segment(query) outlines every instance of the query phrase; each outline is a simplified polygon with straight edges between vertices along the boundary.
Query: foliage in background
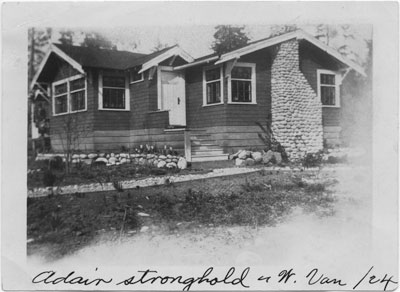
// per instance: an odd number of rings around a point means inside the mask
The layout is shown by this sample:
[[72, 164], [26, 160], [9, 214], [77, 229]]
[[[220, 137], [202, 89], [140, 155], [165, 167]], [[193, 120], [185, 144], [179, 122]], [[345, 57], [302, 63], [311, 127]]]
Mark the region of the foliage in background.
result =
[[221, 55], [225, 53], [242, 47], [248, 44], [249, 38], [244, 31], [245, 26], [219, 25], [215, 27], [216, 31], [214, 34], [214, 38], [215, 40], [212, 44], [212, 48], [217, 55]]

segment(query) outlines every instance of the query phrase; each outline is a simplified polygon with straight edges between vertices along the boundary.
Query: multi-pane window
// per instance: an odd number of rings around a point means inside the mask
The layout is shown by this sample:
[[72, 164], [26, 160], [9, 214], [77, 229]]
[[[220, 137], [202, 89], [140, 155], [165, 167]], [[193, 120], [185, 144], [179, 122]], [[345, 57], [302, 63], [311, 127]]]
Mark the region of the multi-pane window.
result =
[[320, 99], [323, 106], [331, 106], [335, 107], [339, 106], [339, 81], [337, 75], [333, 72], [325, 70], [318, 70], [318, 87]]
[[110, 76], [102, 75], [102, 109], [126, 109], [126, 104], [125, 77], [121, 76]]
[[75, 76], [53, 83], [53, 101], [54, 105], [53, 110], [55, 115], [86, 110], [86, 82], [85, 77], [81, 76]]
[[85, 91], [85, 87], [86, 81], [85, 83], [85, 78], [80, 78], [70, 82], [70, 93], [71, 107], [71, 111], [75, 111], [84, 110], [85, 108], [85, 95], [86, 95]]
[[205, 104], [207, 105], [218, 104], [222, 102], [222, 74], [221, 67], [216, 67], [218, 68], [206, 69], [204, 72], [204, 76]]
[[230, 80], [230, 93], [229, 91], [230, 96], [229, 101], [233, 103], [255, 103], [255, 64], [239, 63], [234, 67], [232, 68]]
[[140, 69], [139, 67], [135, 68], [134, 68], [130, 70], [130, 83], [133, 83], [138, 82], [144, 80], [144, 78], [143, 73], [139, 73]]

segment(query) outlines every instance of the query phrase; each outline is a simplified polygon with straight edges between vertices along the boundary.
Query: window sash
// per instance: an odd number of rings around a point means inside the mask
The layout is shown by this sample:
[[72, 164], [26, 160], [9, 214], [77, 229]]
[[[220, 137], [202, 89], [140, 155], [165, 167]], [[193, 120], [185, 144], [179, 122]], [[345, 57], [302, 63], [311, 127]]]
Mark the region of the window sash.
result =
[[231, 82], [231, 97], [233, 102], [252, 102], [252, 84], [251, 80], [246, 80], [232, 79]]
[[229, 103], [237, 103], [256, 104], [256, 65], [253, 63], [237, 63], [232, 69], [228, 82], [229, 96]]
[[223, 103], [223, 89], [222, 66], [216, 67], [209, 67], [203, 69], [203, 106], [221, 104]]
[[207, 82], [206, 84], [206, 88], [207, 104], [211, 104], [220, 103], [221, 101], [221, 87], [220, 80], [216, 80], [218, 81]]
[[125, 109], [126, 107], [125, 92], [125, 88], [104, 87], [103, 88], [103, 99], [102, 108], [105, 109]]
[[54, 113], [57, 114], [67, 113], [68, 111], [68, 95], [66, 94], [62, 95], [59, 95], [54, 97], [54, 101], [55, 105], [54, 106]]
[[[77, 112], [86, 110], [87, 86], [86, 77], [83, 75], [76, 75], [53, 83], [53, 115], [57, 115]], [[58, 88], [63, 88], [60, 94], [60, 90], [57, 91]], [[79, 94], [77, 93], [82, 92]]]
[[327, 107], [340, 107], [340, 76], [335, 72], [327, 70], [320, 69], [317, 71], [318, 75], [318, 93], [320, 101], [322, 106]]

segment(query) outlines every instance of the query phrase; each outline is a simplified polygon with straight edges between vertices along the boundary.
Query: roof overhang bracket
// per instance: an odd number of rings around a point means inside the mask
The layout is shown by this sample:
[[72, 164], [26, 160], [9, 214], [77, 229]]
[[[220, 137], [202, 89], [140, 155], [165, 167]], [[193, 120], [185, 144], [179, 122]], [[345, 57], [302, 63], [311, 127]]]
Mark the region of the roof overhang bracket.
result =
[[152, 80], [154, 77], [154, 75], [157, 70], [157, 66], [154, 66], [150, 68], [149, 73], [148, 80]]
[[347, 75], [347, 74], [353, 69], [349, 67], [344, 71], [345, 72], [341, 74], [341, 78], [340, 83], [341, 85], [344, 79], [345, 79]]
[[231, 72], [235, 65], [236, 65], [238, 58], [235, 58], [235, 59], [228, 61], [226, 64], [225, 77], [228, 78], [231, 76]]
[[172, 66], [175, 61], [177, 57], [177, 55], [174, 55], [170, 61], [169, 64], [169, 66]]

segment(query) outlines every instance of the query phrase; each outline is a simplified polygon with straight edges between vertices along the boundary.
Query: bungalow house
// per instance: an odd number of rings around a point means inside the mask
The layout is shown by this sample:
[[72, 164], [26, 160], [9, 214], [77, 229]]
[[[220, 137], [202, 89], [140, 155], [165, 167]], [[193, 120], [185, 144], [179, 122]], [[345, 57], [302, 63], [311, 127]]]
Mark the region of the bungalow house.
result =
[[176, 45], [152, 54], [140, 54], [130, 52], [53, 44], [34, 78], [33, 86], [46, 88], [51, 101], [50, 134], [52, 146], [55, 151], [62, 151], [58, 133], [68, 115], [75, 115], [90, 130], [81, 146], [81, 150], [94, 151], [118, 150], [121, 146], [130, 147], [145, 144], [160, 146], [168, 145], [186, 151], [193, 161], [226, 159], [229, 152], [245, 148], [262, 148], [263, 144], [258, 135], [262, 131], [256, 123], [268, 123], [276, 139], [285, 149], [290, 158], [298, 158], [306, 153], [315, 152], [322, 149], [324, 145], [341, 144], [341, 130], [340, 117], [342, 108], [346, 107], [346, 99], [341, 98], [341, 85], [350, 69], [365, 75], [361, 67], [306, 33], [300, 30], [253, 42], [241, 48], [218, 56], [214, 54], [194, 59]]

